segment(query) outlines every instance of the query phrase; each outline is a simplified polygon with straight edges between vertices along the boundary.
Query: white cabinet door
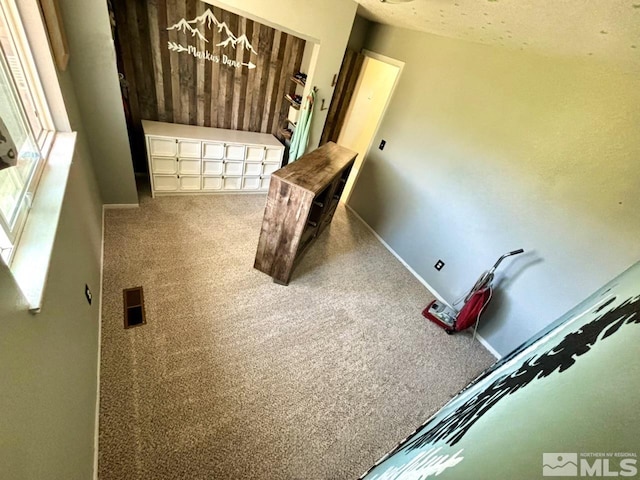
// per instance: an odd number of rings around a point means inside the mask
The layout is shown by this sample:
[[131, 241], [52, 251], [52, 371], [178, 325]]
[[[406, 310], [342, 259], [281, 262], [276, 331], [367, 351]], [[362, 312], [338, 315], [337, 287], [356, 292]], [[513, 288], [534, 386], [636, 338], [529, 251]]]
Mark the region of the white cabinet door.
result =
[[177, 152], [177, 144], [175, 139], [159, 138], [153, 137], [149, 137], [149, 155], [154, 156], [175, 156]]
[[177, 174], [177, 162], [175, 158], [169, 157], [152, 157], [151, 162], [151, 169], [153, 174]]
[[178, 143], [178, 157], [201, 158], [201, 145], [200, 141], [195, 141], [179, 140]]
[[201, 171], [201, 166], [200, 159], [190, 159], [180, 158], [178, 162], [179, 167], [178, 168], [178, 174], [195, 175], [200, 175]]
[[194, 191], [201, 190], [201, 176], [182, 176], [182, 174], [179, 178], [180, 191]]
[[226, 190], [239, 190], [241, 189], [242, 181], [242, 177], [237, 176], [239, 177], [224, 177], [223, 180], [223, 189]]
[[243, 171], [243, 162], [232, 162], [226, 161], [224, 164], [224, 174], [227, 175], [242, 175]]
[[222, 161], [210, 161], [203, 158], [203, 162], [202, 171], [203, 175], [223, 175], [223, 167], [224, 165]]
[[244, 175], [251, 176], [258, 176], [262, 174], [262, 163], [252, 163], [248, 162], [244, 164]]
[[263, 171], [263, 175], [269, 175], [276, 171], [280, 168], [279, 164], [265, 163], [264, 166]]
[[265, 162], [272, 162], [279, 163], [282, 161], [283, 155], [283, 149], [281, 148], [273, 148], [267, 147], [265, 153]]
[[227, 144], [225, 147], [225, 158], [229, 160], [245, 160], [245, 146], [241, 145]]
[[170, 191], [178, 191], [178, 180], [177, 176], [153, 175], [153, 180], [154, 190], [159, 192]]
[[202, 148], [203, 148], [202, 157], [208, 159], [224, 159], [224, 143], [216, 143], [204, 142]]
[[268, 191], [269, 187], [270, 180], [270, 176], [262, 176], [260, 180], [260, 190]]
[[255, 146], [246, 146], [246, 161], [259, 162], [263, 161], [265, 151], [265, 147]]
[[260, 181], [261, 181], [260, 177], [244, 177], [243, 180], [242, 185], [242, 189], [245, 190], [258, 190], [260, 187]]
[[202, 185], [202, 189], [206, 191], [217, 190], [222, 190], [223, 181], [222, 177], [203, 177], [202, 180], [203, 181]]

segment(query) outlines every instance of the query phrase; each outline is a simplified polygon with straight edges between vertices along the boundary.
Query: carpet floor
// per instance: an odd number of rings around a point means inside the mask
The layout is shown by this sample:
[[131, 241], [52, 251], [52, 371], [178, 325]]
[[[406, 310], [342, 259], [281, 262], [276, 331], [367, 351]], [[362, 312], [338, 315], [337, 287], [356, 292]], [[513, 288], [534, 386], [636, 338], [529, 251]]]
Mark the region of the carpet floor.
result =
[[[432, 297], [349, 210], [340, 205], [333, 222], [299, 263], [289, 286], [281, 286], [252, 268], [265, 202], [265, 195], [142, 197], [139, 209], [109, 210], [105, 213], [99, 449], [99, 479], [329, 479], [356, 479], [495, 360], [491, 355], [467, 333], [450, 337], [419, 314]], [[123, 329], [123, 288], [144, 287], [147, 325]]]

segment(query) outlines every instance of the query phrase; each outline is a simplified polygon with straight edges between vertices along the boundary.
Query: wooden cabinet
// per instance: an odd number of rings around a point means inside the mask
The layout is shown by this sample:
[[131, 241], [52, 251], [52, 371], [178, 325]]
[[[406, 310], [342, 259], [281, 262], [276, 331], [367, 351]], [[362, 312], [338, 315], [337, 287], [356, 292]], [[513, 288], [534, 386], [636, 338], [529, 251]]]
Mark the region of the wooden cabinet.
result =
[[267, 191], [272, 173], [281, 167], [285, 147], [275, 138], [268, 134], [183, 125], [143, 120], [142, 124], [145, 135], [152, 191], [152, 195], [161, 194], [228, 193], [255, 193]]
[[330, 223], [347, 180], [357, 154], [330, 141], [329, 143], [305, 155], [293, 163], [276, 171], [272, 174], [254, 266], [257, 269], [271, 276], [276, 283], [288, 284], [295, 264], [306, 250]]

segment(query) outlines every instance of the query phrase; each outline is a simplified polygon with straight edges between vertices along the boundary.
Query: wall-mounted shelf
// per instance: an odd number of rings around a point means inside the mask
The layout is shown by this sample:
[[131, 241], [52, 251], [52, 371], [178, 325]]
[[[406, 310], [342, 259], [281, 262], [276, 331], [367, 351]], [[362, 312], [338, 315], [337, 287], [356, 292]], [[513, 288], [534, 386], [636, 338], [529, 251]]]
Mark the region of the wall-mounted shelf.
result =
[[300, 98], [300, 103], [296, 102], [293, 97], [291, 97], [288, 93], [286, 96], [285, 94], [285, 99], [290, 103], [292, 107], [298, 110], [300, 109], [301, 103], [301, 98], [302, 97], [298, 96], [295, 98]]
[[301, 72], [297, 72], [289, 78], [295, 83], [304, 87], [306, 84], [307, 78], [307, 74]]
[[291, 79], [290, 80], [299, 85], [304, 87], [306, 84], [306, 82], [300, 79], [293, 76], [289, 78]]
[[[290, 93], [285, 95], [285, 99], [290, 103], [292, 109], [300, 111], [303, 97], [298, 93], [303, 93], [298, 87], [305, 87], [307, 78], [307, 75], [301, 72], [298, 72], [290, 77], [290, 79], [295, 85], [295, 93]], [[278, 131], [278, 137], [282, 139], [285, 143], [286, 146], [290, 141], [297, 125], [298, 112], [289, 110], [288, 118], [286, 118], [286, 123]], [[292, 118], [296, 118], [295, 122]]]

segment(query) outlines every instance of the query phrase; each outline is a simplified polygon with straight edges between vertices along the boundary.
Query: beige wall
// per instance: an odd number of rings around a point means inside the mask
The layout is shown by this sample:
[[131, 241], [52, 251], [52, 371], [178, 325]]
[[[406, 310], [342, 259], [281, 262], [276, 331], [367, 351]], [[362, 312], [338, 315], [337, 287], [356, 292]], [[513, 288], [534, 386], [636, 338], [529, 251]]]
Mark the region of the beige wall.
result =
[[222, 2], [215, 0], [206, 0], [210, 3], [285, 31], [295, 34], [318, 44], [315, 67], [310, 68], [308, 87], [317, 86], [319, 90], [309, 137], [308, 150], [316, 148], [319, 143], [328, 110], [321, 111], [319, 107], [324, 98], [326, 108], [329, 104], [333, 94], [332, 79], [339, 71], [356, 13], [357, 4], [351, 0], [326, 0], [322, 2], [291, 0], [264, 1], [260, 0], [229, 0]]
[[[597, 63], [590, 58], [553, 58], [377, 25], [372, 30], [365, 48], [407, 62], [376, 140], [388, 140], [384, 152], [372, 149], [349, 203], [396, 251], [399, 255], [450, 302], [468, 290], [480, 273], [490, 267], [501, 253], [521, 247], [529, 252], [502, 264], [506, 278], [490, 307], [480, 333], [503, 355], [640, 258], [640, 163], [637, 158], [640, 147], [640, 78], [616, 67]], [[440, 257], [447, 264], [440, 273], [432, 267]]]
[[369, 30], [373, 24], [372, 22], [359, 15], [356, 15], [351, 31], [347, 46], [348, 48], [357, 52], [360, 52], [364, 45], [368, 36]]
[[[2, 387], [0, 398], [0, 470], [2, 478], [29, 479], [90, 479], [93, 468], [97, 381], [98, 340], [101, 234], [101, 204], [89, 157], [80, 152], [74, 156], [58, 229], [41, 313], [34, 315], [29, 313], [20, 293], [6, 267], [0, 265], [0, 383]], [[89, 306], [84, 296], [85, 282], [93, 292], [93, 304]]]
[[[10, 479], [87, 479], [93, 476], [96, 408], [100, 286], [101, 240], [102, 236], [101, 211], [102, 203], [79, 107], [75, 95], [73, 77], [68, 73], [58, 73], [68, 120], [62, 110], [54, 116], [58, 128], [80, 130], [60, 216], [41, 313], [34, 315], [27, 311], [27, 306], [9, 271], [0, 264], [0, 413], [0, 477]], [[92, 305], [87, 304], [84, 294], [85, 283], [89, 286], [93, 295]], [[20, 2], [21, 15], [31, 11], [33, 2]]]
[[86, 138], [91, 154], [92, 162], [104, 203], [111, 204], [137, 204], [138, 200], [116, 64], [115, 49], [105, 0], [60, 0], [59, 4], [69, 45], [69, 73], [77, 99], [78, 107], [84, 122], [76, 124], [75, 129]]
[[[0, 266], [0, 383], [2, 387], [0, 398], [0, 470], [2, 478], [27, 480], [54, 479], [91, 479], [93, 467], [97, 380], [98, 322], [101, 228], [100, 200], [97, 195], [97, 186], [88, 166], [89, 158], [76, 155], [72, 164], [41, 313], [34, 315], [29, 313], [11, 276], [4, 266]], [[84, 283], [89, 285], [94, 295], [93, 303], [90, 307], [84, 297]]]

